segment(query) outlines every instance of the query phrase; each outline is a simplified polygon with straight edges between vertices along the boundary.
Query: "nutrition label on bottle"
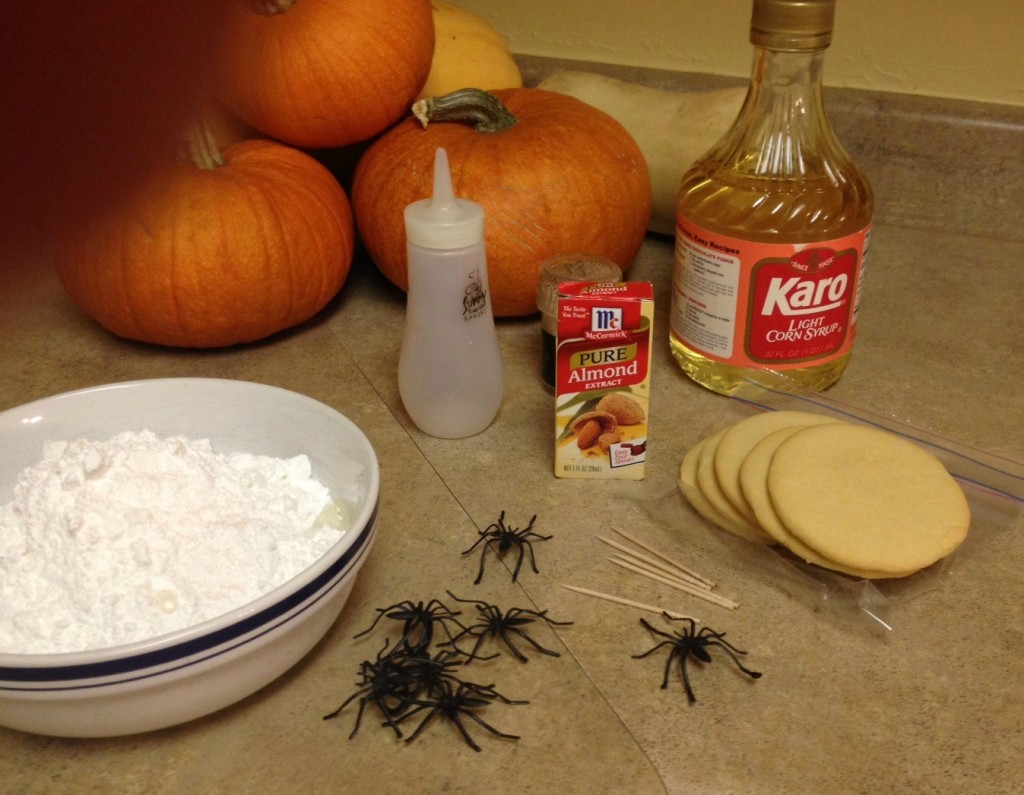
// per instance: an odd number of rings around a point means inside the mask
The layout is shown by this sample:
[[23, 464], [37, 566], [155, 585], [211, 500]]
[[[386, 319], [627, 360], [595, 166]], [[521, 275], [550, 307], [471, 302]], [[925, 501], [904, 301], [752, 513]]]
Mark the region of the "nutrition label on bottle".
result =
[[715, 234], [681, 220], [676, 239], [672, 310], [670, 321], [672, 334], [690, 348], [706, 356], [737, 367], [814, 362], [824, 363], [845, 353], [852, 347], [863, 259], [868, 237], [868, 229], [839, 239], [803, 244], [753, 243]]
[[733, 349], [741, 263], [734, 253], [717, 250], [697, 244], [689, 238], [678, 236], [676, 258], [685, 257], [687, 268], [678, 268], [673, 285], [674, 294], [672, 324], [680, 336], [694, 347], [720, 357], [728, 357]]

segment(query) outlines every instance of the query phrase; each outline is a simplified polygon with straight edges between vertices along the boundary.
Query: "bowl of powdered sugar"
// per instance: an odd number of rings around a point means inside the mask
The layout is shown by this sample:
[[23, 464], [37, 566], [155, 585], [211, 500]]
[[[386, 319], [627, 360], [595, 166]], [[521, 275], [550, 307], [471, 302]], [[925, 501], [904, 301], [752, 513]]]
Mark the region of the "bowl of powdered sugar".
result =
[[0, 686], [0, 725], [41, 734], [79, 737], [124, 735], [171, 726], [204, 716], [249, 696], [291, 668], [321, 640], [339, 615], [374, 541], [379, 499], [379, 468], [371, 443], [349, 419], [321, 402], [277, 387], [224, 379], [175, 378], [111, 384], [53, 396], [0, 413]]

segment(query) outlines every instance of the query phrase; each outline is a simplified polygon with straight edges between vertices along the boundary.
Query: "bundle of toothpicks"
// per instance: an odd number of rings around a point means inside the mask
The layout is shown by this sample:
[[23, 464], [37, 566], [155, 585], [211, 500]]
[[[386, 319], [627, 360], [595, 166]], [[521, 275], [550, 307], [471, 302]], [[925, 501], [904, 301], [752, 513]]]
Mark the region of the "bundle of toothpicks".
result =
[[[713, 604], [729, 609], [737, 609], [739, 603], [715, 592], [717, 583], [659, 551], [640, 539], [618, 528], [613, 528], [615, 533], [651, 555], [646, 555], [610, 538], [597, 536], [600, 541], [616, 550], [608, 559], [612, 563], [646, 578], [669, 586], [675, 589]], [[570, 585], [563, 584], [564, 587], [575, 592], [657, 613], [666, 613], [671, 616], [693, 618], [680, 613], [616, 596]]]

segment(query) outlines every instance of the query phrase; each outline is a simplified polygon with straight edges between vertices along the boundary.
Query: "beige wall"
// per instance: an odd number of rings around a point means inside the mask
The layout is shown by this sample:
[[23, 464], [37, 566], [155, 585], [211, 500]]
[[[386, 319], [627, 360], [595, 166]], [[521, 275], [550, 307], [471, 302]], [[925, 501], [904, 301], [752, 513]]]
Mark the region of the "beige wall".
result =
[[[1024, 106], [1024, 0], [838, 0], [833, 44], [826, 62], [827, 85], [1002, 103]], [[456, 4], [479, 13], [507, 37], [515, 53], [744, 77], [749, 74], [751, 51], [747, 39], [751, 0], [453, 0]]]

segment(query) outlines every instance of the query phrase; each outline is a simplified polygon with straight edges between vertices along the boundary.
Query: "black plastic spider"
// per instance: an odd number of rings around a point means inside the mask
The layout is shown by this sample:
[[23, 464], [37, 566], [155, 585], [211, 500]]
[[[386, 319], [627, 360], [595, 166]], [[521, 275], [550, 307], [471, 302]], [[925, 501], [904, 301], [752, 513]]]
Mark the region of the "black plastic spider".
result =
[[366, 660], [360, 663], [358, 688], [337, 709], [322, 718], [328, 720], [337, 717], [349, 703], [358, 698], [359, 706], [354, 726], [349, 738], [353, 738], [358, 731], [366, 704], [371, 701], [379, 708], [385, 719], [385, 723], [393, 729], [398, 737], [403, 737], [397, 725], [397, 720], [411, 705], [410, 699], [419, 693], [423, 659], [397, 649], [387, 654], [387, 641], [375, 660]]
[[428, 698], [415, 698], [410, 700], [415, 706], [400, 716], [396, 722], [401, 722], [423, 711], [428, 711], [426, 715], [406, 741], [411, 742], [420, 734], [437, 714], [454, 723], [470, 748], [478, 752], [482, 750], [470, 735], [463, 721], [463, 717], [467, 717], [483, 727], [493, 735], [507, 739], [518, 740], [519, 736], [501, 732], [483, 720], [476, 712], [497, 700], [510, 704], [525, 704], [529, 702], [508, 699], [497, 692], [492, 685], [481, 685], [469, 682], [445, 679], [440, 679], [437, 690]]
[[496, 542], [495, 552], [501, 557], [508, 549], [514, 546], [518, 549], [518, 557], [511, 580], [516, 582], [524, 559], [524, 546], [529, 552], [531, 565], [534, 572], [539, 573], [530, 539], [549, 540], [552, 536], [539, 535], [531, 530], [537, 517], [533, 516], [527, 526], [522, 529], [506, 527], [504, 523], [505, 512], [502, 511], [497, 522], [493, 523], [479, 533], [479, 538], [473, 545], [461, 554], [468, 554], [484, 541], [484, 546], [481, 554], [479, 572], [473, 584], [478, 584], [482, 581], [487, 550]]
[[415, 689], [409, 693], [408, 698], [415, 698], [422, 695], [427, 697], [443, 691], [444, 683], [453, 683], [458, 684], [461, 680], [454, 674], [455, 668], [463, 664], [460, 658], [467, 656], [459, 649], [436, 651], [433, 656], [417, 655], [408, 661], [408, 671], [415, 679]]
[[638, 655], [633, 655], [634, 660], [643, 658], [666, 646], [670, 647], [661, 688], [667, 689], [672, 662], [678, 657], [688, 699], [692, 703], [697, 702], [689, 680], [687, 661], [691, 655], [705, 663], [710, 663], [712, 659], [708, 649], [712, 646], [717, 646], [724, 650], [742, 672], [755, 680], [760, 678], [762, 674], [744, 667], [740, 661], [738, 655], [746, 655], [746, 651], [741, 651], [724, 640], [725, 633], [716, 632], [705, 626], [698, 633], [694, 619], [686, 617], [675, 619], [667, 613], [662, 614], [668, 621], [679, 620], [689, 622], [682, 632], [667, 633], [654, 627], [644, 619], [640, 618], [640, 623], [651, 632], [665, 639], [646, 652]]
[[453, 612], [439, 600], [433, 599], [426, 603], [408, 600], [383, 608], [377, 608], [378, 615], [367, 629], [355, 635], [354, 638], [359, 638], [373, 630], [383, 616], [403, 622], [402, 635], [394, 650], [406, 649], [411, 652], [425, 652], [433, 641], [435, 624], [442, 626], [450, 638], [452, 637], [448, 622], [454, 623], [461, 629], [466, 628], [455, 618], [461, 614]]
[[552, 625], [565, 626], [574, 623], [569, 621], [561, 622], [547, 617], [547, 611], [535, 611], [514, 607], [505, 612], [496, 606], [480, 600], [461, 599], [448, 590], [449, 596], [459, 602], [475, 604], [483, 621], [465, 628], [450, 641], [450, 645], [457, 647], [458, 640], [466, 635], [475, 636], [477, 640], [472, 650], [468, 655], [467, 663], [473, 659], [489, 659], [493, 657], [478, 657], [477, 652], [486, 637], [491, 635], [504, 642], [513, 655], [522, 662], [528, 662], [528, 658], [516, 645], [512, 636], [517, 635], [534, 647], [538, 652], [551, 656], [561, 656], [558, 652], [543, 647], [525, 632], [523, 627], [537, 620], [543, 620]]

